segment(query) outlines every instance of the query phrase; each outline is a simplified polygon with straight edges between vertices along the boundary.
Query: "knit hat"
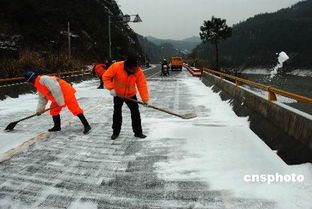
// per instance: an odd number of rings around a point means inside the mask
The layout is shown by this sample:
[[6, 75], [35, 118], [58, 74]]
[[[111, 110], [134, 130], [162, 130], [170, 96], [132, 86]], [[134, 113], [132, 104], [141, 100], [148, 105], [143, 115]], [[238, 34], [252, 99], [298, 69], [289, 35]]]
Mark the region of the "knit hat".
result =
[[137, 58], [134, 56], [129, 56], [125, 62], [125, 68], [131, 68], [139, 66], [138, 65]]
[[25, 73], [24, 77], [27, 82], [32, 82], [37, 76], [37, 74], [35, 72], [29, 71]]

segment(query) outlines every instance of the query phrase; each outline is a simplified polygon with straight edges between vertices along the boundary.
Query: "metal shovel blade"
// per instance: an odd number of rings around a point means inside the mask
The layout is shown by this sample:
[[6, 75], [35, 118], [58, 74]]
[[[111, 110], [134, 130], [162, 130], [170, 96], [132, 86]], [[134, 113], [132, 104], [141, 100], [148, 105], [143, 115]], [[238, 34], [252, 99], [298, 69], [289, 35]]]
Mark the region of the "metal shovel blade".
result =
[[193, 113], [188, 113], [180, 116], [184, 119], [191, 119], [197, 117], [197, 115]]
[[12, 131], [18, 122], [17, 121], [15, 122], [11, 122], [5, 129], [5, 131]]

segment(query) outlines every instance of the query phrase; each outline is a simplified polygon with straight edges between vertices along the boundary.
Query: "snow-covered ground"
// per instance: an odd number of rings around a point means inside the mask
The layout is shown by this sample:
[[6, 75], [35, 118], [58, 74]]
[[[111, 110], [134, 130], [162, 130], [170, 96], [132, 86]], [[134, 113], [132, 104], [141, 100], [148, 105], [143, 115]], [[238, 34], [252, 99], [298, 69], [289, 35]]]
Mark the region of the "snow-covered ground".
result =
[[[236, 116], [228, 102], [222, 101], [218, 94], [214, 93], [211, 88], [207, 87], [197, 78], [192, 77], [185, 70], [167, 78], [156, 77], [148, 82], [151, 97], [150, 104], [182, 114], [196, 111], [197, 117], [189, 120], [185, 120], [146, 108], [140, 107], [144, 133], [149, 136], [143, 140], [149, 148], [154, 151], [167, 149], [168, 160], [158, 160], [154, 165], [158, 177], [167, 181], [205, 181], [211, 190], [230, 191], [223, 194], [226, 208], [231, 208], [231, 201], [226, 202], [226, 198], [235, 197], [257, 199], [273, 202], [277, 209], [311, 209], [312, 189], [312, 165], [308, 163], [294, 166], [288, 166], [255, 134], [249, 128], [248, 118]], [[92, 125], [96, 123], [94, 118], [98, 118], [100, 113], [104, 117], [112, 114], [112, 108], [106, 108], [112, 103], [112, 99], [107, 90], [96, 89], [99, 80], [90, 80], [74, 85], [77, 91], [76, 95], [81, 106], [86, 112], [86, 116]], [[28, 140], [37, 136], [52, 126], [52, 118], [47, 114], [18, 123], [13, 132], [0, 131], [0, 157], [5, 155], [8, 151]], [[8, 98], [0, 102], [0, 129], [4, 129], [8, 123], [34, 113], [36, 106], [37, 95], [33, 94], [25, 94], [16, 99]], [[64, 133], [73, 132], [72, 137], [80, 137], [82, 130], [79, 120], [72, 121], [73, 117], [67, 109], [61, 112]], [[248, 175], [261, 175], [265, 177], [276, 174], [284, 176], [293, 175], [304, 177], [303, 181], [289, 182], [267, 182], [262, 177], [263, 182], [249, 182]], [[101, 130], [94, 128], [92, 132], [93, 137], [103, 137], [103, 134], [111, 134], [110, 125]], [[0, 198], [0, 205], [14, 205]], [[129, 117], [129, 111], [125, 110], [124, 117]], [[143, 154], [138, 151], [135, 155], [139, 156]], [[61, 137], [62, 131], [57, 136]]]

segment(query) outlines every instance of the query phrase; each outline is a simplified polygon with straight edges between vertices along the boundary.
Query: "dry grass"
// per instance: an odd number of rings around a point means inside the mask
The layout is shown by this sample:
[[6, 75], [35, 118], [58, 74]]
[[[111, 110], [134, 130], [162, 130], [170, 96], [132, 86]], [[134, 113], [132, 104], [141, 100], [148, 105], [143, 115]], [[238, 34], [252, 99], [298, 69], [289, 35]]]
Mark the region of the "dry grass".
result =
[[41, 53], [30, 51], [22, 51], [18, 59], [5, 59], [1, 60], [0, 71], [0, 78], [6, 78], [23, 76], [25, 71], [35, 71], [39, 73], [46, 73], [61, 72], [68, 71], [73, 69], [77, 69], [84, 65], [83, 61], [74, 58], [70, 58], [65, 54], [56, 55], [52, 54]]

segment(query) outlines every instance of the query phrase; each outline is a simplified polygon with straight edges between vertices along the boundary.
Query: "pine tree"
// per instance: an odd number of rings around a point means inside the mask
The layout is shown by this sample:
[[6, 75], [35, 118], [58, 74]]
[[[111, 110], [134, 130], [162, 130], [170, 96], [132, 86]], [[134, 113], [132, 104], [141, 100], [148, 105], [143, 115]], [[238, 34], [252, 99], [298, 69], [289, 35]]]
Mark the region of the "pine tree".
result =
[[218, 44], [220, 40], [224, 40], [232, 35], [232, 28], [227, 26], [226, 21], [225, 19], [217, 18], [216, 19], [213, 15], [211, 19], [212, 20], [204, 21], [204, 25], [200, 27], [201, 32], [199, 34], [204, 43], [206, 43], [210, 42], [210, 43], [215, 45], [216, 53], [216, 69], [219, 70], [219, 61], [218, 59], [219, 55], [218, 48]]

